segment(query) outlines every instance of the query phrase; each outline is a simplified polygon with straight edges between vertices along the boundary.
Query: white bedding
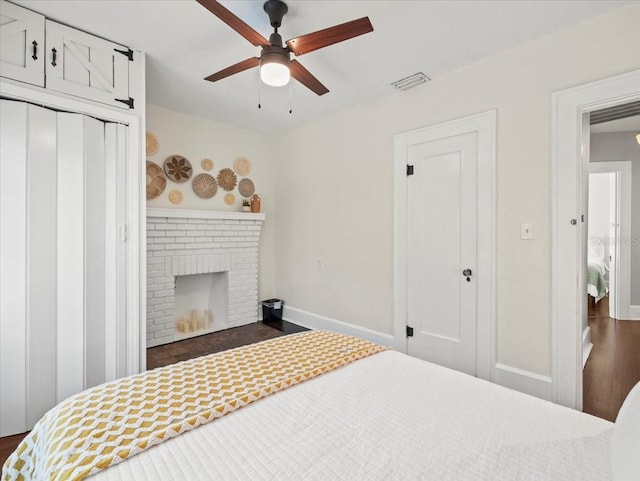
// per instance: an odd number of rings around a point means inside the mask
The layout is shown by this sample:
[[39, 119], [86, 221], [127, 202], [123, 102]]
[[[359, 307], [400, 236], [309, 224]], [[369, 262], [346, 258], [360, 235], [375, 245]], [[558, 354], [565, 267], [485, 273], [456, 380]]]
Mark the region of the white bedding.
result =
[[203, 426], [167, 441], [89, 478], [93, 481], [138, 480], [337, 480], [432, 480], [436, 481], [527, 480], [605, 481], [611, 479], [611, 450], [612, 423], [559, 406], [392, 351], [386, 351], [358, 361], [270, 396]]

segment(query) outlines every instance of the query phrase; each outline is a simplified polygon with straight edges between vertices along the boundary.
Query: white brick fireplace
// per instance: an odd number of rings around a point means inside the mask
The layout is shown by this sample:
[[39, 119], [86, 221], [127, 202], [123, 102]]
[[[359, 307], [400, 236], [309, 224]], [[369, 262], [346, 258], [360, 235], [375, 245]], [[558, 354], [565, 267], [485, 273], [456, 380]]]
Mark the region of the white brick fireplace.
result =
[[[258, 253], [260, 230], [266, 215], [249, 213], [161, 209], [148, 208], [147, 213], [147, 348], [228, 328], [256, 322], [258, 311]], [[210, 310], [214, 321], [208, 322], [206, 309]], [[176, 292], [177, 281], [185, 279]]]

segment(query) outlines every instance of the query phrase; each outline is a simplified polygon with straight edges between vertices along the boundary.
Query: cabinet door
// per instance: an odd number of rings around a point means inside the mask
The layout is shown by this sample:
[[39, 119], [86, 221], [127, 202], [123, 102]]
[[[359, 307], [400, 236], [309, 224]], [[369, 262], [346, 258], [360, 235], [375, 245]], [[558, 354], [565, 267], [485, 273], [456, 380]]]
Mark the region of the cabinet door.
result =
[[45, 21], [44, 16], [5, 1], [0, 0], [0, 76], [44, 87], [44, 55], [45, 51], [44, 38], [44, 27]]
[[128, 48], [106, 40], [51, 21], [46, 20], [46, 37], [47, 47], [46, 70], [46, 88], [121, 108], [129, 108], [128, 77], [129, 60], [127, 56]]

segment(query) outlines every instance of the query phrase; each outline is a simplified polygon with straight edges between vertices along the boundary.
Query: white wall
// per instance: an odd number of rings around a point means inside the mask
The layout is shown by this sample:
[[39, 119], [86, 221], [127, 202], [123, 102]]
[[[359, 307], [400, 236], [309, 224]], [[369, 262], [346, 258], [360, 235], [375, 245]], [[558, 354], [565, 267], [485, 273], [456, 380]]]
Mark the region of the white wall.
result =
[[640, 147], [635, 138], [636, 132], [615, 132], [611, 133], [596, 133], [591, 135], [591, 143], [590, 158], [591, 162], [627, 160], [632, 162], [631, 216], [630, 239], [620, 239], [624, 242], [630, 242], [630, 271], [631, 275], [630, 284], [630, 304], [635, 305], [640, 305]]
[[[639, 68], [640, 6], [634, 5], [548, 36], [438, 78], [425, 85], [406, 92], [393, 93], [282, 134], [278, 143], [277, 180], [283, 188], [276, 191], [278, 219], [276, 242], [278, 293], [290, 306], [391, 334], [393, 323], [393, 134], [496, 108], [498, 112], [498, 317], [497, 336], [498, 362], [544, 375], [550, 374], [551, 328], [550, 322], [551, 256], [550, 233], [550, 172], [551, 92]], [[535, 240], [526, 242], [519, 239], [521, 221], [534, 222]], [[317, 269], [317, 257], [323, 257], [324, 269]], [[424, 58], [424, 70], [428, 73], [429, 58]]]
[[616, 220], [610, 218], [611, 203], [616, 201], [612, 197], [615, 193], [615, 189], [610, 188], [612, 178], [616, 174], [606, 173], [590, 173], [589, 178], [588, 221], [588, 245], [589, 253], [595, 257], [602, 258], [608, 264], [609, 255], [608, 240], [610, 233], [610, 223]]
[[[147, 131], [152, 133], [158, 138], [159, 152], [146, 158], [162, 167], [164, 161], [168, 156], [176, 154], [186, 157], [191, 163], [194, 170], [192, 178], [199, 173], [205, 172], [200, 165], [202, 159], [207, 158], [214, 162], [214, 167], [208, 173], [216, 177], [221, 168], [233, 168], [233, 161], [236, 157], [245, 156], [252, 162], [252, 171], [247, 177], [253, 181], [262, 201], [262, 211], [267, 215], [261, 232], [260, 243], [259, 300], [276, 296], [275, 273], [275, 190], [273, 168], [275, 157], [273, 144], [266, 135], [238, 128], [219, 122], [173, 111], [153, 105], [148, 104], [146, 112]], [[232, 192], [236, 197], [236, 204], [228, 207], [223, 201], [225, 193], [220, 187], [213, 198], [206, 200], [198, 198], [194, 193], [191, 186], [191, 179], [184, 183], [179, 184], [167, 179], [167, 187], [159, 197], [147, 201], [147, 207], [211, 210], [219, 211], [226, 210], [241, 211], [241, 197], [237, 189]], [[184, 197], [182, 204], [174, 205], [168, 200], [168, 193], [173, 189], [179, 189]]]

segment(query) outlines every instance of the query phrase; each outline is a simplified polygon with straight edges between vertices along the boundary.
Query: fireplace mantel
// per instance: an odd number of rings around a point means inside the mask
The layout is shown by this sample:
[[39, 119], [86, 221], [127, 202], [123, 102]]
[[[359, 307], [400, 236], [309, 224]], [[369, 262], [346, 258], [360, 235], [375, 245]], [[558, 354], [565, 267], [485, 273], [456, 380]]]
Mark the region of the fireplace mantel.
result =
[[266, 217], [264, 213], [254, 213], [231, 211], [220, 211], [198, 210], [177, 209], [157, 208], [147, 208], [147, 217], [184, 218], [209, 219], [238, 220], [245, 220], [264, 221]]

